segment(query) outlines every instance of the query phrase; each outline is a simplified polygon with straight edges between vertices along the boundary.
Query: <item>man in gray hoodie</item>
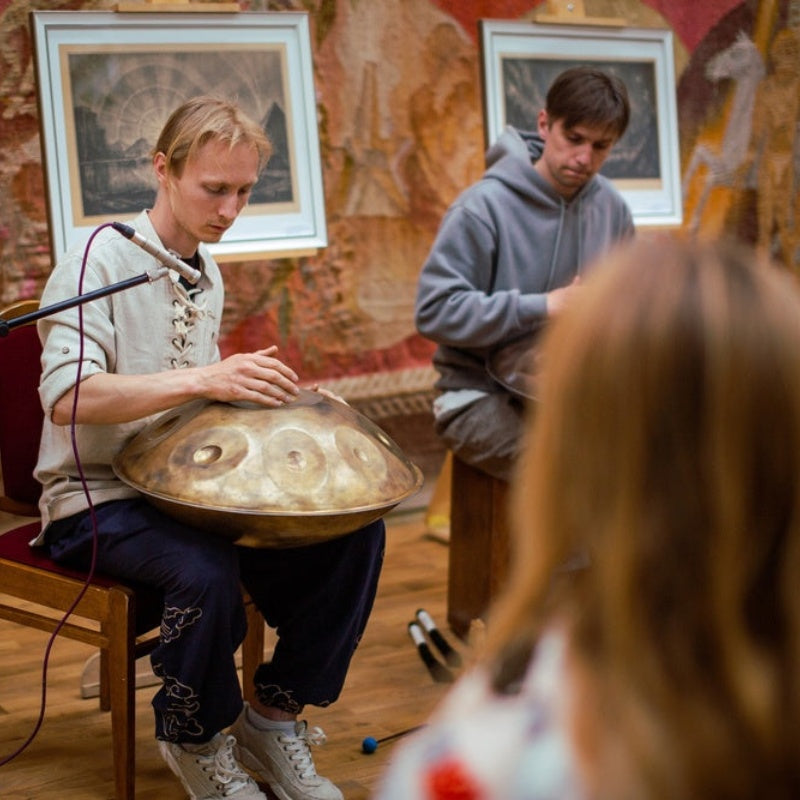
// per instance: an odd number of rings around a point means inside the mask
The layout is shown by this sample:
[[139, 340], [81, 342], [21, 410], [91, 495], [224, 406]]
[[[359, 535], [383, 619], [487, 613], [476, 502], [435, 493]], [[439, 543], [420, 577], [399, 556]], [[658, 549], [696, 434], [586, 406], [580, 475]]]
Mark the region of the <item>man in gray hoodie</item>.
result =
[[438, 345], [433, 361], [439, 374], [434, 412], [436, 431], [451, 451], [465, 461], [500, 479], [510, 480], [516, 458], [527, 393], [511, 391], [507, 381], [494, 379], [486, 363], [504, 347], [529, 338], [578, 291], [583, 269], [616, 242], [634, 235], [631, 212], [620, 194], [599, 172], [613, 146], [627, 129], [630, 111], [626, 87], [619, 79], [592, 67], [574, 67], [560, 74], [549, 88], [545, 108], [539, 112], [536, 133], [507, 127], [487, 153], [487, 170], [479, 181], [464, 191], [447, 211], [420, 277], [415, 312], [417, 330]]

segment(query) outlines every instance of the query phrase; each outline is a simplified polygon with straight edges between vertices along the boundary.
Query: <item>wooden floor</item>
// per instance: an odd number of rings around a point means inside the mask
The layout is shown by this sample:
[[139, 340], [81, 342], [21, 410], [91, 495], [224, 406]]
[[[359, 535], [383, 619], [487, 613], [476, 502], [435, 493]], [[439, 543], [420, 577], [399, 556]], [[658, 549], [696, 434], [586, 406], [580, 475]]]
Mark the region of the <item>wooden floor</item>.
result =
[[[423, 723], [450, 685], [433, 681], [408, 634], [407, 626], [420, 606], [426, 609], [446, 635], [445, 606], [448, 546], [426, 535], [422, 511], [408, 511], [387, 516], [387, 553], [376, 604], [361, 645], [355, 655], [341, 699], [329, 709], [307, 708], [303, 718], [324, 729], [329, 739], [325, 747], [313, 749], [318, 771], [336, 782], [348, 800], [369, 799], [397, 741], [382, 743], [375, 754], [365, 755], [360, 748], [366, 735], [380, 739]], [[45, 721], [33, 742], [21, 755], [0, 769], [0, 799], [5, 800], [104, 800], [112, 798], [110, 716], [99, 711], [96, 699], [80, 698], [81, 672], [94, 651], [87, 646], [58, 637], [52, 649], [48, 665]], [[40, 711], [42, 665], [48, 638], [44, 633], [0, 621], [0, 760], [18, 748], [32, 731]], [[179, 783], [156, 753], [150, 704], [153, 686], [137, 689], [137, 798], [144, 800], [180, 800], [186, 797]], [[451, 643], [468, 659], [469, 651], [451, 635]]]

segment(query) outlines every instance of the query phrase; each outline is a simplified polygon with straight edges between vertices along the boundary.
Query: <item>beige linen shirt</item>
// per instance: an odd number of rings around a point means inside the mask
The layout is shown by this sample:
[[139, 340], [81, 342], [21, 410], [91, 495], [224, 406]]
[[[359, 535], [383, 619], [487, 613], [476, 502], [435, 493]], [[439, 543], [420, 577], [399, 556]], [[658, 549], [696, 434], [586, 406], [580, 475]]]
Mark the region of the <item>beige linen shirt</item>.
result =
[[[54, 404], [77, 383], [79, 364], [81, 381], [99, 372], [136, 375], [210, 364], [220, 359], [218, 344], [224, 292], [220, 271], [207, 249], [200, 245], [202, 275], [197, 285], [188, 290], [180, 284], [176, 273], [111, 294], [41, 319], [37, 324], [43, 345], [40, 396], [45, 415], [38, 463], [34, 474], [43, 487], [40, 505], [43, 532], [50, 521], [70, 516], [89, 507], [73, 450], [70, 426], [57, 426], [51, 422]], [[155, 259], [110, 227], [99, 230], [91, 245], [82, 284], [79, 288], [84, 248], [74, 249], [59, 262], [48, 281], [40, 303], [43, 307], [159, 269]], [[137, 492], [116, 477], [111, 466], [114, 457], [153, 417], [149, 417], [118, 425], [76, 425], [76, 437], [80, 463], [93, 504], [137, 496]], [[146, 212], [142, 212], [131, 225], [148, 240], [161, 244]], [[83, 336], [79, 327], [79, 309], [83, 316]]]

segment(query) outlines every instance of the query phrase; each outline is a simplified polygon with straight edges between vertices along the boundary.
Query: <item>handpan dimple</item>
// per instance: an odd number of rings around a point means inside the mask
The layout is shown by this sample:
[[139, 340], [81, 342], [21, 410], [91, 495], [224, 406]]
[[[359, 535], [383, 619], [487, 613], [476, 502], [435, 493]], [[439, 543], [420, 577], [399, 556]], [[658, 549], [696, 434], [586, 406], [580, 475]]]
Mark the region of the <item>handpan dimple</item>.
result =
[[207, 478], [218, 477], [234, 471], [248, 454], [249, 448], [248, 439], [239, 431], [229, 428], [215, 427], [209, 429], [199, 430], [176, 442], [168, 458], [168, 464], [171, 470], [182, 471], [193, 478], [200, 477]]
[[325, 481], [329, 467], [327, 460], [322, 448], [312, 436], [296, 428], [284, 428], [269, 436], [264, 444], [263, 455], [266, 472], [271, 480], [282, 490], [290, 494], [299, 494], [317, 491]]
[[388, 469], [386, 460], [377, 446], [367, 435], [355, 429], [339, 425], [335, 430], [334, 437], [337, 449], [343, 460], [355, 471], [360, 474], [365, 471], [373, 480], [379, 483], [385, 478]]

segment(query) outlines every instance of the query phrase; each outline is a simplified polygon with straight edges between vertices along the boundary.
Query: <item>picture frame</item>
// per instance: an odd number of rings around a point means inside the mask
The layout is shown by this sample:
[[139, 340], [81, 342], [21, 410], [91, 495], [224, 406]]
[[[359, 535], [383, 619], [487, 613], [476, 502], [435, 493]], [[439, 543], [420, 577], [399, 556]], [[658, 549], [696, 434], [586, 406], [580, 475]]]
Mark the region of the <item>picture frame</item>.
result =
[[208, 246], [218, 261], [236, 261], [313, 253], [328, 244], [308, 16], [305, 12], [153, 12], [33, 11], [31, 17], [52, 257], [55, 264], [67, 250], [86, 241], [99, 225], [111, 221], [126, 222], [153, 203], [156, 188], [150, 151], [171, 111], [195, 95], [210, 94], [232, 100], [265, 126], [274, 151], [246, 206], [221, 241]]
[[672, 227], [681, 225], [683, 215], [681, 187], [675, 72], [672, 35], [670, 30], [566, 24], [537, 24], [484, 19], [479, 21], [485, 134], [487, 149], [507, 125], [535, 131], [539, 109], [544, 108], [547, 90], [555, 77], [563, 70], [579, 64], [596, 66], [620, 76], [628, 88], [631, 105], [631, 119], [626, 133], [615, 145], [601, 171], [615, 185], [630, 206], [636, 226]]

